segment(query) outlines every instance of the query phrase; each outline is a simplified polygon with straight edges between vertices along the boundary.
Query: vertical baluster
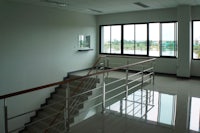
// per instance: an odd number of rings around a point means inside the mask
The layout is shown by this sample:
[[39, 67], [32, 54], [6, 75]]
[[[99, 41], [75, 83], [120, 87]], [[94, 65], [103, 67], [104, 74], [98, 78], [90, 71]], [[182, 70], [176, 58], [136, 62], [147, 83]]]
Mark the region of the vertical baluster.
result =
[[129, 113], [127, 112], [127, 108], [128, 104], [127, 106], [128, 94], [128, 67], [126, 70], [126, 79], [125, 83], [126, 81], [125, 85], [126, 84], [125, 88], [126, 86], [125, 90], [126, 88], [125, 93], [125, 114]]
[[105, 73], [103, 73], [103, 77], [102, 80], [103, 78], [102, 83], [102, 113], [105, 113], [106, 102], [105, 99], [106, 101], [105, 92], [106, 94], [105, 89]]
[[7, 108], [6, 99], [4, 99], [4, 123], [5, 129], [5, 133], [8, 133], [8, 122], [7, 118], [8, 118]]

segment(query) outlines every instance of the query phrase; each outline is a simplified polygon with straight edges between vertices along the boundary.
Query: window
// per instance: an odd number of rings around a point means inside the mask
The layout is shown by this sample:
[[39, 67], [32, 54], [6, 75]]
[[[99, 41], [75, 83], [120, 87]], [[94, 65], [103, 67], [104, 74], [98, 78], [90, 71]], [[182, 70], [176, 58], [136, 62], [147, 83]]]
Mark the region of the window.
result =
[[124, 29], [123, 31], [124, 37], [123, 42], [124, 46], [123, 53], [126, 54], [143, 55], [147, 55], [147, 24], [133, 24], [129, 25], [124, 25]]
[[177, 53], [177, 22], [167, 22], [163, 23], [156, 23], [134, 24], [127, 24], [117, 25], [105, 26], [101, 26], [101, 34], [100, 53], [114, 54], [137, 55], [149, 56], [158, 57], [162, 56], [169, 57], [176, 57]]
[[161, 42], [162, 40], [161, 47], [162, 45], [161, 49], [162, 53], [161, 51], [161, 56], [176, 56], [176, 33], [175, 35], [176, 31], [176, 28], [175, 23], [162, 23], [161, 26], [162, 30], [161, 28]]
[[103, 26], [103, 28], [101, 30], [102, 35], [101, 42], [102, 42], [101, 45], [101, 49], [102, 51], [100, 52], [105, 53], [120, 54], [121, 52], [121, 26], [119, 25], [115, 25], [117, 26]]
[[193, 59], [200, 59], [200, 21], [193, 21]]

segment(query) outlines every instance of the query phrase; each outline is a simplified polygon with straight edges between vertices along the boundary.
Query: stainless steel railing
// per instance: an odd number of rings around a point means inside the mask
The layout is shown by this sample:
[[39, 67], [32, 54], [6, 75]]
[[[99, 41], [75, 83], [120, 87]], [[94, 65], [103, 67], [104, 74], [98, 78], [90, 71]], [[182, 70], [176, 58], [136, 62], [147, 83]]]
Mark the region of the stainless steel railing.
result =
[[[116, 101], [116, 99], [123, 98], [128, 101], [128, 95], [138, 89], [143, 89], [145, 85], [154, 84], [154, 63], [155, 59], [151, 58], [142, 58], [141, 61], [135, 60], [131, 58], [121, 58], [124, 60], [120, 64], [113, 61], [118, 57], [106, 56], [102, 56], [99, 60], [93, 67], [92, 71], [84, 76], [82, 76], [54, 83], [40, 87], [33, 88], [23, 92], [18, 92], [11, 94], [0, 96], [0, 99], [4, 100], [5, 131], [6, 132], [15, 132], [26, 129], [21, 132], [25, 132], [27, 130], [33, 130], [38, 123], [45, 127], [40, 129], [34, 129], [40, 132], [59, 131], [69, 131], [72, 125], [71, 120], [77, 117], [78, 120], [74, 123], [84, 120], [89, 111], [93, 111], [92, 115], [100, 111], [100, 112], [105, 113], [107, 109], [107, 107]], [[57, 86], [58, 85], [65, 85], [66, 95], [63, 97], [58, 97], [59, 100], [55, 101], [57, 102], [50, 103], [40, 108], [25, 112], [15, 116], [9, 117], [7, 105], [6, 100], [15, 96], [19, 96], [23, 94], [28, 93], [53, 86]], [[36, 119], [29, 123], [24, 125], [24, 126], [13, 129], [8, 128], [11, 121], [25, 115], [41, 111], [42, 110], [47, 110], [51, 113], [47, 116], [43, 114], [36, 114], [41, 118]], [[87, 80], [88, 83], [81, 86], [75, 94], [71, 95], [70, 94], [69, 84], [75, 81], [83, 82]], [[51, 110], [54, 106], [58, 106], [59, 109], [55, 110]], [[87, 100], [81, 100], [85, 96]], [[50, 123], [46, 124], [45, 121], [50, 121]], [[85, 108], [78, 108], [82, 105]], [[117, 67], [112, 68], [113, 64]], [[127, 103], [124, 110], [128, 107]], [[76, 110], [79, 114], [75, 114]], [[91, 95], [85, 95], [89, 93]], [[70, 115], [74, 114], [74, 117]]]

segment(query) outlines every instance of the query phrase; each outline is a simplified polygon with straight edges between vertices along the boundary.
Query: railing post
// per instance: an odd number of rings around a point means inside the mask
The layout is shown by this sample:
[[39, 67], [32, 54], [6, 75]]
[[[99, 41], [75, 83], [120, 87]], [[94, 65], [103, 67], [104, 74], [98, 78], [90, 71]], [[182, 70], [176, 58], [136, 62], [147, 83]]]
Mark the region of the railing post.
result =
[[128, 112], [127, 111], [127, 107], [128, 93], [128, 88], [129, 90], [128, 85], [128, 67], [126, 70], [126, 78], [125, 85], [126, 83], [125, 90], [126, 88], [125, 92], [126, 90], [125, 95], [125, 100], [126, 98], [125, 103], [125, 112], [126, 116]]
[[106, 101], [105, 92], [106, 94], [105, 89], [105, 73], [103, 73], [103, 77], [102, 80], [103, 78], [102, 83], [102, 113], [105, 113], [106, 103]]
[[7, 118], [8, 118], [7, 108], [6, 99], [4, 99], [4, 121], [5, 133], [8, 133], [8, 122]]
[[154, 105], [154, 91], [155, 87], [154, 89], [155, 81], [155, 61], [152, 61], [152, 63], [153, 71], [152, 69], [153, 75], [153, 95], [152, 102], [153, 100], [152, 104]]
[[148, 106], [148, 90], [146, 90], [146, 100], [145, 113], [145, 120], [147, 120], [147, 116]]
[[144, 66], [142, 66], [142, 73], [141, 77], [142, 75], [141, 80], [141, 116], [142, 118], [143, 108], [143, 91], [144, 77]]
[[[109, 68], [109, 59], [108, 58], [106, 58], [107, 66], [106, 67]], [[107, 77], [109, 76], [109, 72], [107, 72]], [[105, 67], [105, 66], [104, 66]]]
[[120, 113], [122, 117], [123, 111], [123, 100], [120, 100]]
[[153, 76], [153, 87], [155, 83], [155, 61], [152, 61], [152, 65], [153, 69], [152, 68]]
[[66, 94], [66, 100], [64, 101], [66, 101], [65, 105], [64, 114], [65, 124], [64, 122], [65, 126], [65, 131], [69, 132], [70, 128], [70, 114], [69, 110], [70, 112], [69, 108], [70, 104], [69, 106], [70, 94], [70, 92], [69, 83], [67, 83]]

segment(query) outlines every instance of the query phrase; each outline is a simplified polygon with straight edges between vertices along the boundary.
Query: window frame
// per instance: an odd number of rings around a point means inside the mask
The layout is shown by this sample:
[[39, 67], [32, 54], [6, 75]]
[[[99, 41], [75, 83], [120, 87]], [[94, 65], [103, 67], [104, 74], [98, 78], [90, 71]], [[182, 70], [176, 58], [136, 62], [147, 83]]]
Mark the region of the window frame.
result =
[[[178, 48], [178, 21], [163, 21], [159, 22], [149, 22], [143, 23], [145, 22], [141, 23], [132, 23], [116, 24], [111, 24], [103, 25], [99, 25], [99, 54], [110, 55], [114, 55], [135, 56], [151, 57], [160, 58], [177, 58], [178, 56], [178, 50], [177, 52]], [[164, 23], [173, 23], [175, 24], [175, 28], [176, 28], [174, 31], [175, 40], [174, 41], [175, 43], [174, 50], [175, 48], [174, 52], [174, 56], [162, 56], [161, 53], [162, 52], [161, 49], [161, 45], [162, 41], [160, 37], [159, 43], [160, 47], [159, 56], [150, 56], [149, 54], [150, 46], [149, 41], [150, 43], [149, 36], [149, 24], [151, 23], [159, 23], [161, 28], [161, 24]], [[124, 25], [135, 25], [138, 24], [146, 24], [147, 26], [147, 54], [143, 55], [137, 54], [133, 53], [135, 54], [124, 54]], [[118, 54], [114, 53], [108, 53], [102, 52], [102, 44], [101, 46], [102, 41], [101, 36], [102, 38], [102, 27], [107, 26], [115, 26], [117, 25], [121, 26], [121, 53]], [[161, 30], [160, 28], [160, 35], [162, 31]], [[135, 28], [134, 31], [135, 33]]]
[[[160, 22], [160, 56], [158, 57], [162, 57], [163, 59], [163, 57], [170, 58], [177, 58], [178, 56], [177, 52], [178, 54], [178, 22], [176, 21], [170, 21], [168, 22]], [[162, 41], [163, 43], [162, 36], [162, 24], [166, 23], [164, 24], [170, 23], [174, 23], [174, 43], [175, 41], [174, 50], [174, 56], [172, 56], [162, 55]]]
[[[194, 53], [194, 23], [195, 21], [199, 21], [200, 23], [200, 20], [192, 20], [192, 34], [191, 32], [192, 36], [192, 40], [191, 38], [192, 44], [191, 42], [192, 46], [192, 53], [191, 51], [192, 56], [191, 54], [192, 60], [200, 60], [200, 58], [194, 58], [193, 54], [194, 56], [193, 51]], [[200, 33], [200, 32], [199, 31], [199, 33]]]
[[[122, 31], [123, 33], [122, 29], [123, 30], [121, 26], [121, 24], [115, 24], [111, 25], [100, 25], [99, 32], [100, 38], [99, 39], [100, 43], [99, 48], [99, 53], [102, 54], [115, 55], [121, 55], [123, 54], [119, 54], [122, 53], [122, 46], [123, 48], [122, 44], [123, 46], [122, 40], [123, 42], [122, 33], [123, 35]], [[116, 53], [112, 53], [110, 49], [110, 51], [110, 53], [106, 53], [102, 52], [102, 44], [101, 46], [102, 40], [102, 28], [100, 28], [105, 26], [111, 26], [109, 27], [114, 26], [120, 26], [121, 28], [121, 48], [120, 46], [121, 49], [120, 53]], [[111, 45], [111, 39], [110, 42], [110, 48], [111, 48], [112, 43]], [[111, 30], [110, 33], [111, 35]]]
[[[148, 23], [130, 23], [128, 24], [122, 24], [122, 30], [123, 28], [122, 33], [122, 43], [121, 41], [122, 44], [121, 55], [132, 56], [146, 56], [144, 57], [148, 56], [148, 47], [149, 49], [148, 42]], [[135, 47], [136, 49], [135, 43], [136, 39], [135, 41], [136, 33], [136, 25], [143, 25], [141, 24], [146, 24], [147, 28], [146, 31], [147, 29], [147, 36], [146, 40], [147, 38], [146, 42], [147, 40], [146, 44], [147, 48], [147, 53], [145, 54], [136, 54], [135, 51], [136, 50]], [[134, 54], [124, 54], [124, 26], [127, 25], [134, 25]]]

